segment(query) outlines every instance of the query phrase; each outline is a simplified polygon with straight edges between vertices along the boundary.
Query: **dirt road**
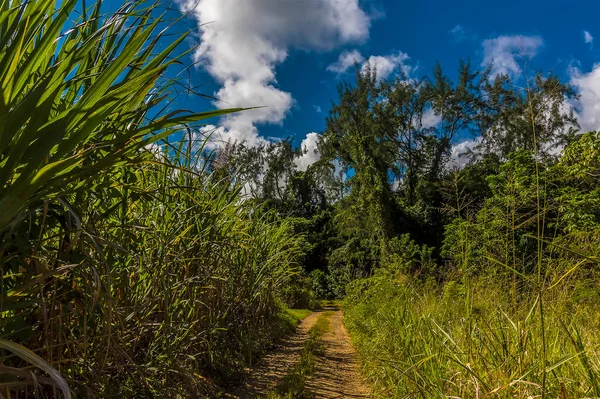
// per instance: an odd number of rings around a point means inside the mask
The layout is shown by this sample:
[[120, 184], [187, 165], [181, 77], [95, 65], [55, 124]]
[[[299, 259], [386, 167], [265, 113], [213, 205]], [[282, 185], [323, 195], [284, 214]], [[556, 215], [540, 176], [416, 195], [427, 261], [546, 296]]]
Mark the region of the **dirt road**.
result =
[[316, 361], [317, 367], [315, 372], [306, 385], [306, 389], [315, 395], [315, 398], [331, 399], [338, 398], [369, 398], [369, 391], [362, 380], [360, 372], [360, 365], [355, 348], [351, 345], [350, 338], [343, 324], [343, 313], [339, 310], [334, 312], [330, 319], [331, 331], [324, 335], [322, 339], [324, 352]]
[[[321, 337], [322, 349], [315, 360], [315, 371], [305, 384], [305, 389], [308, 396], [320, 399], [349, 398], [370, 398], [369, 390], [362, 380], [360, 373], [360, 364], [355, 349], [351, 344], [349, 336], [343, 324], [343, 312], [336, 308], [324, 309], [331, 312], [330, 320], [331, 330]], [[314, 312], [302, 321], [295, 334], [285, 340], [277, 350], [267, 355], [251, 373], [243, 385], [233, 392], [233, 397], [241, 399], [252, 399], [266, 397], [267, 393], [275, 389], [277, 385], [299, 360], [302, 347], [307, 340], [309, 331], [322, 313]]]

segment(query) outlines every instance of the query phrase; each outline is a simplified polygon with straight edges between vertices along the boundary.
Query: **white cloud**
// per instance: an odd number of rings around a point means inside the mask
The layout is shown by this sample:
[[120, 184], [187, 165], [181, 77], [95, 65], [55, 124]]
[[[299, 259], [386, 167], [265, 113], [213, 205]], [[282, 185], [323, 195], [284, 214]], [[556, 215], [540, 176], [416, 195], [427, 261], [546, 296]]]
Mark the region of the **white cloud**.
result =
[[362, 64], [365, 60], [358, 50], [354, 50], [350, 51], [346, 51], [342, 52], [338, 58], [338, 61], [332, 64], [327, 67], [327, 71], [333, 72], [339, 74], [345, 73], [352, 67], [356, 64]]
[[410, 75], [412, 68], [404, 62], [410, 58], [406, 53], [399, 52], [388, 56], [372, 56], [363, 64], [362, 69], [364, 71], [368, 64], [369, 65], [376, 70], [378, 80], [379, 79], [385, 79], [391, 75], [395, 71], [399, 68], [403, 73], [406, 76]]
[[570, 79], [570, 84], [576, 89], [580, 96], [579, 99], [572, 101], [570, 105], [574, 107], [582, 131], [585, 132], [593, 130], [600, 130], [600, 64], [595, 64], [590, 73], [583, 73], [579, 68], [573, 67], [569, 69]]
[[506, 74], [515, 77], [519, 77], [522, 73], [522, 69], [519, 63], [525, 59], [530, 59], [536, 56], [539, 50], [543, 45], [543, 41], [541, 37], [537, 36], [528, 36], [516, 35], [514, 36], [502, 36], [492, 39], [485, 40], [482, 44], [484, 51], [484, 58], [482, 62], [482, 66], [486, 67], [491, 64], [492, 66], [492, 77], [501, 74]]
[[268, 123], [281, 124], [294, 103], [292, 95], [278, 88], [275, 73], [275, 67], [286, 59], [290, 48], [327, 51], [345, 43], [362, 42], [368, 38], [371, 19], [361, 8], [358, 0], [312, 0], [296, 1], [262, 0], [178, 0], [181, 9], [196, 18], [199, 31], [200, 44], [194, 56], [223, 87], [214, 95], [218, 100], [215, 104], [218, 108], [264, 106], [265, 108], [248, 111], [223, 118], [223, 127], [217, 131], [223, 140], [246, 140], [249, 145], [259, 144], [265, 140], [258, 133], [257, 124]]
[[462, 169], [467, 165], [469, 161], [469, 157], [465, 156], [472, 151], [476, 151], [476, 147], [482, 143], [482, 137], [478, 137], [472, 140], [466, 140], [453, 146], [451, 151], [451, 155], [446, 167], [447, 170]]
[[429, 108], [423, 113], [421, 123], [422, 127], [427, 128], [435, 127], [439, 125], [442, 121], [442, 119], [441, 115], [436, 115], [433, 109]]
[[[213, 149], [222, 144], [227, 142], [231, 137], [231, 133], [222, 126], [210, 125], [202, 126], [197, 134], [197, 138], [202, 137], [208, 140], [206, 143], [206, 148]], [[197, 140], [198, 142], [201, 140]]]
[[303, 152], [302, 156], [295, 159], [295, 163], [299, 171], [306, 171], [309, 166], [313, 164], [319, 160], [321, 156], [318, 150], [317, 145], [321, 135], [317, 133], [313, 132], [308, 134], [301, 144], [301, 148]]
[[345, 51], [340, 54], [338, 61], [328, 66], [326, 70], [339, 74], [345, 73], [356, 64], [358, 63], [363, 73], [369, 64], [372, 68], [376, 69], [378, 79], [384, 79], [388, 77], [397, 70], [400, 69], [406, 77], [411, 73], [412, 67], [405, 62], [411, 58], [403, 52], [398, 52], [385, 56], [371, 56], [367, 59], [356, 50]]
[[460, 36], [464, 32], [464, 28], [462, 25], [458, 24], [450, 31], [453, 35], [458, 36], [456, 35]]
[[593, 44], [594, 38], [588, 31], [584, 31], [583, 33], [584, 37], [584, 40], [586, 44]]

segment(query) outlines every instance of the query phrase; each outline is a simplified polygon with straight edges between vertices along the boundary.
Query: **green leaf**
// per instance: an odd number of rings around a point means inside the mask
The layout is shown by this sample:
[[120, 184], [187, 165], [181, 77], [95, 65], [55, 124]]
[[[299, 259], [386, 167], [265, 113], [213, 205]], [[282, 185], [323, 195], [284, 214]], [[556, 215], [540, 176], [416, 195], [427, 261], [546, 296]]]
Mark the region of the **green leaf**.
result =
[[34, 366], [42, 370], [47, 373], [60, 389], [66, 399], [71, 399], [71, 393], [68, 385], [64, 379], [56, 369], [43, 359], [27, 348], [19, 344], [0, 338], [0, 348], [7, 350]]

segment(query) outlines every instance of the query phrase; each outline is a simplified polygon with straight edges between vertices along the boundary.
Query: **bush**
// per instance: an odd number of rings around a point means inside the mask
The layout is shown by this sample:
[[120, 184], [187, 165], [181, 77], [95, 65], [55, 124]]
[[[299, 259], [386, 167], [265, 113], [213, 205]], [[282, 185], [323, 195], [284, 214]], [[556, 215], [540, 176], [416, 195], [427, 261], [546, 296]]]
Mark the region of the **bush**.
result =
[[327, 281], [327, 276], [325, 272], [321, 270], [318, 269], [311, 271], [310, 275], [312, 290], [317, 299], [332, 299], [333, 295], [328, 286]]
[[312, 289], [311, 279], [307, 276], [303, 274], [300, 274], [295, 276], [285, 287], [282, 295], [287, 306], [294, 309], [309, 309], [313, 310], [318, 308], [318, 303], [315, 297], [315, 295]]

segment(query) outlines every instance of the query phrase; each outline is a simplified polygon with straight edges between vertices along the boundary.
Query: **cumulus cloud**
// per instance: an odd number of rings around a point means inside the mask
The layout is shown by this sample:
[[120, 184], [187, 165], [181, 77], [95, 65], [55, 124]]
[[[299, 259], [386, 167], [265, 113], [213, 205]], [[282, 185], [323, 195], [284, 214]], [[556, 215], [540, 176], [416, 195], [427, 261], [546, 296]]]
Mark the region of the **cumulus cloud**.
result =
[[426, 128], [430, 128], [438, 126], [442, 121], [442, 119], [441, 115], [436, 115], [433, 109], [429, 108], [423, 113], [421, 123], [422, 127]]
[[536, 56], [539, 50], [544, 44], [542, 38], [538, 36], [528, 36], [516, 35], [514, 36], [502, 36], [492, 39], [485, 40], [482, 44], [484, 52], [484, 57], [482, 62], [482, 66], [486, 67], [491, 64], [492, 66], [492, 77], [501, 74], [506, 74], [516, 78], [522, 74], [522, 69], [519, 64], [520, 60], [530, 59]]
[[295, 159], [295, 163], [298, 170], [302, 171], [306, 171], [309, 166], [313, 164], [319, 160], [321, 156], [318, 150], [317, 145], [321, 135], [317, 133], [313, 132], [308, 134], [301, 144], [301, 148], [303, 152], [302, 156]]
[[219, 100], [214, 103], [218, 108], [265, 106], [261, 108], [225, 117], [222, 121], [223, 127], [216, 132], [223, 140], [244, 140], [250, 145], [259, 144], [265, 140], [258, 133], [257, 125], [265, 123], [281, 124], [294, 103], [292, 95], [278, 87], [274, 68], [287, 58], [289, 49], [294, 48], [325, 51], [331, 50], [342, 44], [365, 41], [368, 37], [371, 19], [361, 8], [358, 0], [315, 0], [293, 1], [267, 0], [178, 0], [179, 7], [197, 20], [200, 43], [194, 58], [220, 83], [221, 88], [214, 96]]
[[339, 74], [345, 73], [352, 67], [356, 64], [362, 64], [365, 60], [358, 50], [353, 50], [351, 51], [345, 51], [341, 53], [336, 62], [332, 64], [327, 67], [327, 71], [333, 72]]
[[593, 130], [600, 130], [600, 64], [595, 64], [590, 73], [583, 73], [578, 67], [573, 67], [569, 69], [570, 79], [570, 84], [576, 89], [580, 96], [578, 100], [573, 100], [571, 104], [575, 110], [581, 129], [585, 132]]
[[371, 56], [367, 59], [356, 50], [345, 51], [340, 54], [338, 61], [328, 66], [326, 70], [339, 74], [345, 73], [357, 63], [364, 72], [368, 64], [377, 71], [377, 77], [380, 79], [386, 79], [394, 72], [399, 69], [404, 75], [408, 76], [412, 71], [412, 67], [406, 63], [411, 58], [403, 52], [398, 52], [385, 56]]
[[466, 140], [457, 144], [452, 147], [451, 154], [450, 158], [446, 165], [447, 170], [461, 169], [465, 167], [469, 161], [469, 157], [467, 155], [473, 151], [476, 151], [476, 147], [480, 145], [482, 141], [482, 137], [478, 137], [471, 140]]
[[399, 52], [388, 56], [371, 56], [363, 65], [362, 69], [364, 71], [368, 64], [369, 65], [376, 70], [378, 80], [379, 79], [385, 79], [398, 69], [400, 69], [405, 76], [408, 76], [412, 70], [411, 66], [407, 65], [405, 62], [410, 58], [406, 53]]
[[584, 31], [583, 33], [584, 37], [584, 40], [586, 44], [593, 44], [594, 38], [588, 31]]

